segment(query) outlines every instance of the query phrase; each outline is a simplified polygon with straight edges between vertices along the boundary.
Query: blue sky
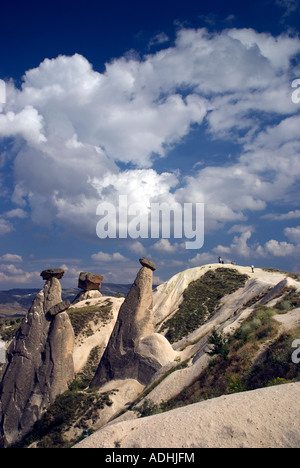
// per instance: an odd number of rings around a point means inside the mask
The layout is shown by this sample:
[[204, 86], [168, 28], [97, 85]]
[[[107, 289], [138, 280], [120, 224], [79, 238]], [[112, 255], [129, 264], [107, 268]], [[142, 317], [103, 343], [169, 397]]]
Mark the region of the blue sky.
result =
[[[159, 282], [184, 269], [216, 261], [219, 255], [227, 262], [300, 271], [300, 209], [299, 205], [300, 103], [291, 98], [299, 94], [291, 84], [300, 77], [300, 0], [235, 1], [111, 1], [17, 2], [13, 0], [1, 6], [0, 29], [0, 78], [6, 85], [6, 100], [0, 106], [0, 289], [41, 286], [39, 274], [44, 268], [64, 266], [66, 273], [62, 283], [66, 287], [75, 287], [80, 270], [103, 273], [107, 282], [132, 282], [139, 267], [138, 257], [149, 256], [157, 263], [155, 282]], [[96, 234], [98, 204], [106, 201], [117, 206], [119, 195], [126, 195], [130, 204], [139, 206], [141, 216], [148, 216], [150, 203], [205, 203], [204, 246], [197, 250], [185, 250], [185, 239], [99, 239]]]

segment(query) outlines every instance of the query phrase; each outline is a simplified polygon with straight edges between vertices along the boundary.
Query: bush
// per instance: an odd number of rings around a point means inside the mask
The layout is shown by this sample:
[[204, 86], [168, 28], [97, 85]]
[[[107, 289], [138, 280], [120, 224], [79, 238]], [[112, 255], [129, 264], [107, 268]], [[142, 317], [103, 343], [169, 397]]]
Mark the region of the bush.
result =
[[252, 314], [241, 326], [235, 333], [234, 338], [241, 341], [241, 345], [248, 342], [255, 342], [260, 341], [267, 337], [271, 337], [275, 335], [277, 330], [278, 325], [273, 318], [275, 312], [273, 309], [266, 307], [257, 307]]
[[283, 378], [277, 377], [269, 381], [267, 385], [268, 387], [273, 386], [279, 385], [287, 383], [287, 381]]
[[288, 290], [288, 292], [278, 304], [277, 302], [276, 308], [278, 309], [278, 313], [282, 314], [286, 313], [290, 310], [300, 307], [300, 296], [298, 292], [293, 288], [292, 288]]
[[247, 342], [252, 330], [250, 323], [245, 323], [236, 331], [235, 336], [236, 338], [244, 342], [244, 343]]
[[219, 355], [226, 359], [228, 358], [229, 350], [230, 349], [226, 339], [223, 333], [224, 332], [219, 333], [215, 330], [214, 329], [211, 335], [208, 339], [208, 344], [212, 345], [212, 347], [208, 352], [207, 350], [207, 354], [214, 356], [215, 355]]
[[233, 393], [237, 393], [245, 391], [246, 389], [245, 385], [242, 379], [239, 375], [227, 375], [228, 386], [227, 387], [227, 393], [231, 394]]
[[156, 406], [153, 401], [149, 399], [146, 399], [140, 407], [136, 407], [135, 410], [137, 412], [140, 414], [140, 417], [146, 417], [150, 416], [154, 414], [157, 414], [161, 412], [160, 408], [157, 404]]

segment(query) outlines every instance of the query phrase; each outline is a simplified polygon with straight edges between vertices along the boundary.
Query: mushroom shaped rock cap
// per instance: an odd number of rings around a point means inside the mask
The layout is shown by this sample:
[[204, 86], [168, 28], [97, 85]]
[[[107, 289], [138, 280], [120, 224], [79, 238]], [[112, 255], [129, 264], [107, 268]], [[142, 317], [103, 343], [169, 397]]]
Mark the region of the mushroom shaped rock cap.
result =
[[154, 262], [151, 260], [143, 257], [143, 258], [138, 259], [143, 267], [147, 267], [151, 269], [153, 271], [157, 270], [156, 269], [156, 266]]
[[103, 276], [99, 274], [95, 274], [87, 272], [81, 272], [79, 276], [78, 284], [78, 288], [82, 289], [86, 291], [93, 290], [99, 290], [101, 286], [104, 276]]
[[43, 279], [43, 280], [47, 280], [46, 281], [52, 278], [54, 278], [61, 279], [64, 275], [65, 271], [63, 269], [59, 268], [55, 269], [49, 269], [42, 271], [40, 275]]

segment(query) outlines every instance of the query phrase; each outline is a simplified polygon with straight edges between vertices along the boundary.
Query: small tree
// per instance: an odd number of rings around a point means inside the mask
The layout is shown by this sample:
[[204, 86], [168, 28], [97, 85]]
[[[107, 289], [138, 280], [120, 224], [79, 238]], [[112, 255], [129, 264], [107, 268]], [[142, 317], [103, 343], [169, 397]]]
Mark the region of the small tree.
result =
[[220, 355], [225, 359], [229, 358], [228, 357], [229, 351], [229, 346], [226, 338], [225, 337], [223, 332], [218, 333], [215, 329], [212, 332], [212, 333], [208, 339], [208, 343], [212, 346], [210, 350], [206, 353], [213, 356], [214, 355]]

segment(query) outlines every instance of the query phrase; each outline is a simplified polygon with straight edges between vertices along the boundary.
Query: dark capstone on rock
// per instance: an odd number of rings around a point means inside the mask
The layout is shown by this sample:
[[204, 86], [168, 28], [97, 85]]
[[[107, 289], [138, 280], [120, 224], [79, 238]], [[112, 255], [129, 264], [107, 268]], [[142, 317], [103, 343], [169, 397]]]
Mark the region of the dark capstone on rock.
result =
[[87, 272], [81, 272], [79, 276], [78, 284], [78, 288], [82, 289], [86, 291], [95, 290], [99, 290], [101, 286], [104, 277], [102, 275], [98, 274], [94, 274]]
[[58, 269], [49, 269], [42, 271], [40, 275], [43, 279], [44, 280], [48, 281], [49, 279], [54, 278], [61, 279], [64, 275], [64, 270], [60, 268], [56, 268]]
[[142, 257], [144, 258], [140, 258], [139, 261], [143, 267], [147, 267], [151, 269], [153, 271], [157, 270], [156, 269], [156, 266], [154, 262], [152, 260]]

